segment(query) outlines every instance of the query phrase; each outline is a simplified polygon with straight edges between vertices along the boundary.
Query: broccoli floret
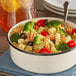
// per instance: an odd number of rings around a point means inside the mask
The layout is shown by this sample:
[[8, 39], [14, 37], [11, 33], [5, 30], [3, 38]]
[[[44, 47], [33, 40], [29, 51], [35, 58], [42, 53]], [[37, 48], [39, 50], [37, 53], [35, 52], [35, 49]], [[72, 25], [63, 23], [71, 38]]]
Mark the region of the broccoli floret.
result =
[[35, 25], [35, 22], [31, 22], [33, 21], [26, 23], [24, 26], [24, 31], [31, 31], [32, 30], [34, 25]]
[[69, 47], [66, 43], [62, 43], [57, 46], [57, 50], [62, 51], [69, 49]]
[[10, 39], [13, 43], [14, 42], [18, 43], [18, 39], [20, 39], [20, 37], [19, 33], [15, 33], [11, 35]]
[[62, 35], [66, 35], [67, 34], [65, 30], [61, 29], [60, 28], [57, 32], [61, 34]]
[[57, 28], [61, 27], [62, 22], [61, 24], [61, 22], [57, 20], [52, 20], [54, 21], [50, 21], [48, 24], [48, 27], [52, 27]]
[[39, 44], [41, 41], [41, 37], [40, 36], [36, 36], [33, 41], [35, 44]]

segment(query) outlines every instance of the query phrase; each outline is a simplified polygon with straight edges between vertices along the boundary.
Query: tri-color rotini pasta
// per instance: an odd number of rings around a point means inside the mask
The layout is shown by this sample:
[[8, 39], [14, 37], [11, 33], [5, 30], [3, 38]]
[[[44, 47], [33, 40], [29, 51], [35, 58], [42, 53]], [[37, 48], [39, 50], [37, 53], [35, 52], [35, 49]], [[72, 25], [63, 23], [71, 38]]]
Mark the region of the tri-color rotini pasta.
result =
[[42, 19], [38, 21], [36, 20], [37, 21], [32, 20], [34, 21], [30, 21], [24, 24], [22, 24], [13, 29], [11, 33], [10, 34], [10, 39], [14, 46], [22, 50], [34, 53], [46, 54], [57, 53], [65, 51], [68, 49], [75, 47], [76, 47], [76, 29], [68, 25], [67, 24], [67, 28], [65, 30], [64, 27], [64, 23], [58, 20], [52, 20]]

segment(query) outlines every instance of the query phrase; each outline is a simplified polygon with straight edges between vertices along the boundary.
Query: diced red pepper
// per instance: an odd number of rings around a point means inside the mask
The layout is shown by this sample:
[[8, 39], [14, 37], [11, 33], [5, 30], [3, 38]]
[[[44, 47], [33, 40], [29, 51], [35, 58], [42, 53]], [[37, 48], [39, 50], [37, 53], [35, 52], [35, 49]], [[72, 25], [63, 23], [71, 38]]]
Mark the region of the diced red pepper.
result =
[[40, 27], [40, 26], [45, 27], [46, 25], [45, 26], [44, 21], [46, 20], [42, 19], [40, 20], [35, 24]]
[[72, 41], [67, 42], [67, 45], [70, 47], [68, 48], [72, 48], [76, 46], [76, 41], [74, 40], [70, 40]]
[[71, 34], [74, 35], [72, 34], [76, 33], [76, 29], [73, 29]]
[[45, 48], [40, 49], [40, 52], [38, 53], [44, 54], [48, 54], [52, 53], [49, 49]]
[[44, 36], [46, 36], [50, 34], [46, 31], [42, 31], [41, 34]]

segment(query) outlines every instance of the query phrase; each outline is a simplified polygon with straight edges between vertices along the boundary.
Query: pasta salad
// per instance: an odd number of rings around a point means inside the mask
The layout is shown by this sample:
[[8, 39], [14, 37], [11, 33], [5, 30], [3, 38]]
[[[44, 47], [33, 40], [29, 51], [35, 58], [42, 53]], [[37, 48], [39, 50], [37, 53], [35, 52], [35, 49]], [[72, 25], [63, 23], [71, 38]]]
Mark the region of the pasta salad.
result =
[[39, 21], [33, 20], [28, 22], [24, 24], [21, 24], [15, 28], [14, 28], [10, 34], [10, 39], [13, 44], [13, 45], [22, 50], [34, 53], [46, 54], [57, 53], [64, 51], [66, 51], [68, 49], [72, 48], [76, 46], [76, 29], [72, 27], [67, 24], [66, 27], [66, 31], [64, 28], [64, 22], [57, 20], [52, 20], [44, 19], [40, 19], [42, 20], [37, 20]]

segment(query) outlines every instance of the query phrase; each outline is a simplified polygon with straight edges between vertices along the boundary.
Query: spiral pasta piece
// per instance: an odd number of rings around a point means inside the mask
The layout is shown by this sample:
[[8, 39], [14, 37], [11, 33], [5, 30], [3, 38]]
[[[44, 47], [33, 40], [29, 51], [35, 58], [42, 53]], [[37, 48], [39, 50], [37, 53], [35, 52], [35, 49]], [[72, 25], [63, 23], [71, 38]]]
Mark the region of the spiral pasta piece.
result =
[[56, 31], [56, 28], [55, 28], [51, 27], [53, 28], [48, 29], [48, 33], [52, 35], [54, 35]]
[[61, 38], [61, 42], [64, 42], [65, 40], [65, 35], [62, 35]]
[[58, 33], [56, 33], [55, 38], [55, 45], [59, 45], [59, 44], [61, 40], [61, 35]]
[[65, 39], [65, 43], [70, 42], [68, 41], [72, 40], [71, 36], [67, 36]]
[[13, 29], [11, 33], [10, 32], [11, 35], [15, 33], [21, 33], [23, 30], [23, 28], [15, 28], [17, 29]]
[[27, 51], [32, 52], [32, 46], [26, 46], [24, 50]]
[[50, 49], [51, 51], [51, 47], [55, 47], [54, 43], [48, 39], [45, 41], [45, 43], [44, 47]]
[[35, 24], [34, 28], [37, 32], [39, 30], [39, 26], [36, 26]]
[[38, 31], [36, 32], [40, 33], [45, 29], [43, 27], [39, 27]]
[[[39, 50], [44, 47], [44, 43], [43, 42], [40, 44], [34, 44], [33, 49], [35, 50]], [[42, 45], [42, 43], [43, 43], [43, 44]]]
[[30, 41], [34, 41], [33, 40], [36, 36], [35, 32], [31, 31], [30, 34], [29, 33], [27, 37]]
[[51, 40], [55, 40], [55, 34], [51, 34], [53, 35], [49, 35], [49, 39]]
[[51, 48], [52, 53], [57, 53], [58, 52], [54, 46], [52, 47]]
[[72, 27], [67, 25], [66, 28], [66, 32], [69, 34], [73, 33], [72, 32]]
[[50, 47], [51, 45], [50, 51], [51, 49], [52, 53], [56, 53], [60, 52], [56, 50], [55, 45], [51, 40], [50, 43]]
[[25, 50], [23, 49], [27, 46], [23, 44], [18, 44], [18, 46], [21, 50]]
[[47, 41], [44, 46], [45, 48], [50, 49], [50, 45]]

